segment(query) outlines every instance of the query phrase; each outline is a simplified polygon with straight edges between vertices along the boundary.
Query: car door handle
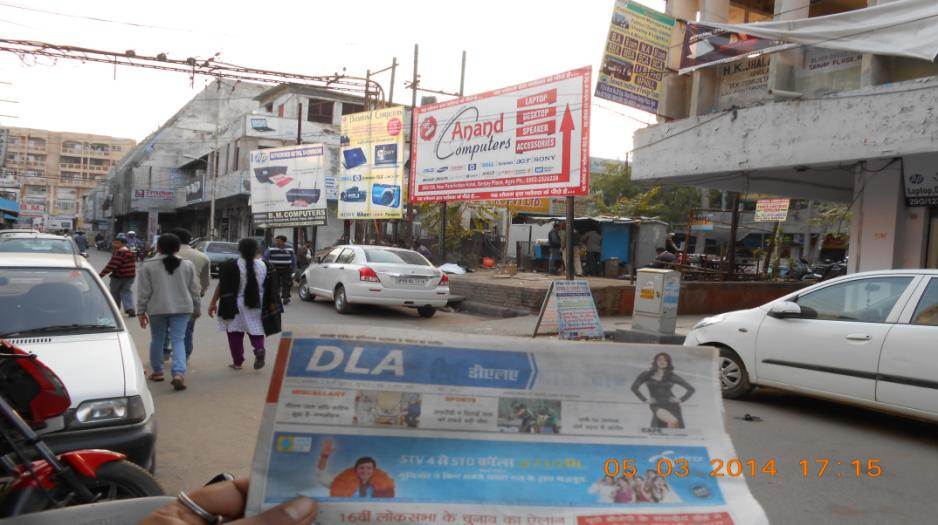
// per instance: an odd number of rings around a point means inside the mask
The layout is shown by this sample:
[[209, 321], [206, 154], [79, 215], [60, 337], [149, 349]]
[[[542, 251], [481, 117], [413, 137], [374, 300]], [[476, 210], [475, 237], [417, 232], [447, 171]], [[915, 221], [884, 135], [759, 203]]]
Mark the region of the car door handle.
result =
[[860, 341], [868, 341], [872, 339], [872, 336], [867, 334], [847, 334], [845, 338], [849, 340]]

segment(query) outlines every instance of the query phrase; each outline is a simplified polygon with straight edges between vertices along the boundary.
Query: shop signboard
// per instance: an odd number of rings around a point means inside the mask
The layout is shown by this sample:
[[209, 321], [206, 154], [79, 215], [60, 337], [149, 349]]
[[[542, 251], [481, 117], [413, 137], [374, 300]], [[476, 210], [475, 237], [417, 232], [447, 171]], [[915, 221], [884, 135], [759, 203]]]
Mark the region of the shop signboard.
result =
[[306, 226], [326, 225], [326, 199], [323, 193], [325, 183], [324, 162], [324, 144], [318, 143], [251, 151], [251, 208], [256, 226], [264, 228]]
[[196, 176], [195, 180], [193, 181], [185, 187], [185, 194], [186, 204], [191, 204], [201, 202], [204, 198], [204, 194], [205, 174], [203, 173]]
[[675, 19], [635, 2], [616, 0], [601, 66], [598, 75], [595, 96], [652, 113], [657, 113], [664, 86], [663, 80]]
[[761, 199], [756, 202], [756, 207], [754, 219], [755, 222], [786, 222], [789, 209], [790, 199]]
[[[263, 411], [252, 467], [246, 514], [255, 515], [300, 495], [316, 499], [319, 523], [498, 524], [552, 524], [605, 525], [635, 523], [718, 525], [767, 525], [765, 513], [749, 491], [745, 475], [737, 475], [739, 458], [725, 429], [717, 370], [716, 348], [630, 344], [628, 351], [613, 343], [542, 340], [378, 328], [307, 325], [282, 336]], [[675, 386], [661, 389], [650, 366], [665, 358]], [[765, 458], [757, 467], [773, 473], [785, 467]], [[642, 498], [632, 490], [641, 484]]]
[[690, 224], [691, 231], [698, 231], [705, 232], [714, 231], [714, 223], [712, 215], [694, 215]]
[[338, 219], [398, 219], [403, 217], [403, 178], [405, 145], [403, 129], [404, 107], [393, 107], [342, 116], [341, 133], [338, 212]]
[[680, 74], [685, 74], [701, 68], [747, 58], [756, 58], [751, 55], [778, 51], [794, 47], [799, 44], [786, 44], [773, 40], [761, 38], [741, 33], [733, 32], [699, 23], [688, 23], [685, 30], [680, 63]]
[[934, 162], [934, 157], [929, 155], [906, 157], [903, 161], [903, 168], [906, 203], [908, 207], [927, 206], [938, 206], [938, 170]]
[[411, 202], [430, 202], [558, 197], [589, 194], [589, 121], [591, 68], [585, 67], [518, 85], [418, 108], [415, 112], [416, 131], [412, 140], [410, 190]]
[[604, 335], [599, 316], [587, 281], [581, 280], [570, 281], [556, 280], [551, 283], [541, 309], [534, 331], [533, 336], [555, 330], [560, 339], [571, 340], [602, 339]]
[[132, 199], [134, 201], [170, 201], [175, 200], [175, 190], [169, 189], [134, 189]]

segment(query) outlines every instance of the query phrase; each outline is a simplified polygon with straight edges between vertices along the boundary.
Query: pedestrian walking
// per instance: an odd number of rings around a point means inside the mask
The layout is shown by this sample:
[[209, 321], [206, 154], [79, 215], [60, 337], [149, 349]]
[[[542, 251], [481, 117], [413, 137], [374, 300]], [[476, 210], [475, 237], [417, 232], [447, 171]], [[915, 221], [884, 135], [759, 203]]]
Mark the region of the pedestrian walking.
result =
[[553, 227], [548, 234], [548, 246], [549, 250], [548, 269], [548, 273], [556, 275], [555, 264], [561, 260], [562, 254], [562, 240], [560, 234], [560, 223], [554, 222]]
[[73, 235], [73, 239], [81, 253], [87, 252], [88, 248], [88, 241], [83, 231], [79, 230]]
[[239, 258], [223, 263], [219, 269], [219, 281], [211, 301], [208, 313], [212, 317], [218, 314], [219, 326], [227, 335], [232, 361], [229, 367], [240, 370], [244, 361], [244, 334], [248, 334], [255, 356], [254, 369], [261, 369], [265, 363], [265, 336], [280, 332], [282, 305], [278, 294], [280, 290], [279, 275], [269, 263], [258, 259], [259, 249], [257, 241], [251, 238], [245, 238], [238, 242]]
[[185, 352], [185, 331], [190, 318], [200, 316], [201, 290], [193, 263], [177, 257], [181, 244], [179, 238], [172, 234], [163, 234], [158, 238], [156, 255], [142, 263], [139, 276], [137, 310], [142, 328], [150, 327], [151, 340], [150, 347], [151, 381], [164, 381], [162, 356], [167, 330], [172, 341], [173, 350], [172, 367], [172, 384], [175, 390], [184, 390], [187, 367]]
[[107, 275], [111, 275], [109, 286], [111, 295], [119, 308], [123, 307], [124, 311], [131, 317], [135, 316], [133, 293], [132, 289], [136, 274], [136, 258], [127, 246], [127, 238], [122, 234], [118, 234], [112, 242], [113, 251], [112, 256], [105, 268], [99, 274], [102, 278]]
[[[211, 285], [210, 276], [210, 259], [206, 255], [190, 246], [192, 235], [189, 230], [182, 228], [178, 228], [169, 232], [175, 235], [180, 239], [181, 246], [177, 255], [181, 259], [189, 261], [193, 263], [200, 286], [200, 297], [204, 297]], [[185, 353], [187, 362], [192, 353], [194, 345], [193, 339], [194, 325], [198, 317], [193, 315], [188, 322], [185, 333]]]
[[296, 257], [293, 249], [287, 245], [287, 238], [282, 235], [275, 236], [274, 246], [270, 247], [264, 252], [263, 261], [269, 264], [278, 275], [280, 287], [281, 298], [284, 305], [289, 304], [291, 300], [292, 282], [292, 276], [297, 267]]
[[600, 276], [600, 262], [602, 247], [602, 237], [598, 230], [590, 230], [585, 233], [581, 239], [584, 248], [587, 254], [587, 275]]

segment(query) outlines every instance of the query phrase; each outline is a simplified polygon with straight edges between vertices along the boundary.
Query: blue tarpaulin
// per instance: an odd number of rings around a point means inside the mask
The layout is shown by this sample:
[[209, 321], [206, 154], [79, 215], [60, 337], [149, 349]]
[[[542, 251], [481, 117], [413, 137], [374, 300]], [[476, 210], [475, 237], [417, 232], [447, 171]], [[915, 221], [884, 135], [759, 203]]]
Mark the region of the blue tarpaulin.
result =
[[0, 198], [0, 211], [5, 212], [10, 212], [15, 214], [19, 214], [19, 204], [15, 201], [7, 199]]

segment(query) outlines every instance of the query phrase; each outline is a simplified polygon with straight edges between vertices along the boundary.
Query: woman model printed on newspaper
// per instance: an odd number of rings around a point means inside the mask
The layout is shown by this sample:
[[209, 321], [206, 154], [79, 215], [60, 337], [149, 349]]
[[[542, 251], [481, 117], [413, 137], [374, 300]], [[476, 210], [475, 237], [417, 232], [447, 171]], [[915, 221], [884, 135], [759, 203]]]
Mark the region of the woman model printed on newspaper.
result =
[[[653, 415], [651, 428], [685, 428], [680, 404], [686, 401], [694, 394], [695, 390], [689, 383], [674, 372], [671, 356], [663, 351], [654, 357], [651, 368], [640, 374], [633, 383], [631, 387], [632, 392], [643, 402], [648, 402]], [[676, 384], [680, 386], [686, 391], [680, 399], [673, 394], [673, 388]], [[642, 385], [647, 386], [648, 398], [639, 390]]]

